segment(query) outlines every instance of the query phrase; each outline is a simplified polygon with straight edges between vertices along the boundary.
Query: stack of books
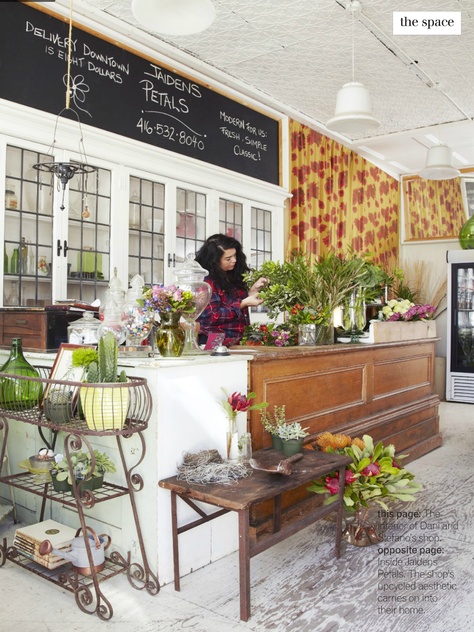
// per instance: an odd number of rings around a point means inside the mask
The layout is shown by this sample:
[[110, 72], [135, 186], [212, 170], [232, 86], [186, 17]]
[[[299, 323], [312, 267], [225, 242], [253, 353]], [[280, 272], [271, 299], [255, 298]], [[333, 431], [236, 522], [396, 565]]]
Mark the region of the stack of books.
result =
[[40, 544], [45, 540], [49, 540], [56, 552], [61, 551], [69, 552], [71, 549], [71, 542], [76, 534], [76, 529], [67, 526], [50, 519], [29, 526], [20, 528], [16, 530], [13, 543], [18, 552], [51, 570], [55, 569], [69, 561], [52, 552], [46, 555], [40, 555], [39, 550]]

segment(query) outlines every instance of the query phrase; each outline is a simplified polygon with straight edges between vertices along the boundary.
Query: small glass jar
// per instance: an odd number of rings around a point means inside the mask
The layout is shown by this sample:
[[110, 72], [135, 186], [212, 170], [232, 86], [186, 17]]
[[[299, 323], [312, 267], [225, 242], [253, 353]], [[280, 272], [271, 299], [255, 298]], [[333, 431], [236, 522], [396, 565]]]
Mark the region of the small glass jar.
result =
[[77, 344], [81, 345], [86, 344], [96, 344], [98, 341], [98, 328], [100, 324], [100, 321], [94, 317], [94, 313], [91, 311], [85, 311], [84, 316], [70, 324], [67, 329], [68, 331], [68, 342], [71, 344]]

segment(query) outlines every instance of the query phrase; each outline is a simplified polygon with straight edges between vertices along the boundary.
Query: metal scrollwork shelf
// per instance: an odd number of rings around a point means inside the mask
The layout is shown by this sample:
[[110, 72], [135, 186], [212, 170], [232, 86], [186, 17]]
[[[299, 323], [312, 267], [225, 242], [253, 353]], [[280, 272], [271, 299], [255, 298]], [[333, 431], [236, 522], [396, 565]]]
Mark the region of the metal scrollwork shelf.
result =
[[[48, 379], [50, 368], [39, 367], [40, 378], [0, 373], [0, 431], [4, 431], [0, 453], [0, 463], [2, 463], [7, 449], [10, 419], [37, 426], [44, 444], [53, 449], [59, 432], [64, 434], [64, 452], [72, 482], [72, 492], [56, 492], [50, 481], [46, 482], [30, 472], [0, 475], [0, 482], [42, 497], [40, 520], [43, 520], [47, 499], [77, 510], [82, 533], [88, 534], [84, 513], [99, 503], [122, 497], [128, 496], [133, 514], [142, 563], [132, 562], [130, 552], [124, 557], [117, 550], [107, 555], [105, 567], [99, 573], [95, 570], [90, 538], [83, 537], [91, 571], [89, 575], [79, 574], [70, 563], [53, 570], [46, 568], [25, 555], [14, 546], [8, 546], [6, 537], [0, 544], [0, 567], [8, 560], [73, 593], [78, 607], [85, 613], [95, 614], [104, 621], [113, 617], [113, 608], [102, 592], [101, 583], [121, 573], [125, 573], [132, 587], [139, 590], [146, 589], [149, 594], [156, 595], [160, 589], [158, 578], [149, 567], [138, 515], [135, 496], [143, 487], [143, 479], [136, 469], [145, 458], [146, 448], [143, 432], [147, 428], [152, 408], [152, 401], [146, 378], [130, 378], [126, 383], [112, 384], [94, 384]], [[87, 489], [87, 483], [94, 473], [95, 461], [93, 446], [90, 442], [96, 436], [115, 436], [126, 485], [122, 486], [105, 482], [100, 489]], [[89, 451], [92, 469], [84, 481], [75, 481], [70, 455], [81, 449]], [[133, 436], [137, 436], [142, 444], [138, 461], [132, 467], [126, 464], [123, 441]], [[27, 384], [32, 385], [31, 392], [36, 394], [33, 400], [5, 396], [16, 389], [3, 389], [5, 379], [18, 385], [17, 393]], [[108, 413], [104, 418], [100, 417], [110, 399], [116, 402], [120, 412]], [[51, 403], [61, 402], [66, 405], [57, 416]], [[52, 443], [42, 433], [45, 428], [52, 430]]]

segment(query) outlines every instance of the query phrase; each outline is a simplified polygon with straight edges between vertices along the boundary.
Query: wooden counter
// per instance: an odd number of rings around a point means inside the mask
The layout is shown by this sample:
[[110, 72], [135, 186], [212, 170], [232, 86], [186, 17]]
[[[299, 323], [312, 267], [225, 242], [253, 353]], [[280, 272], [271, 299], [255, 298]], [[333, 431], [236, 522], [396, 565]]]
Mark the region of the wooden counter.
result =
[[[271, 407], [285, 405], [287, 422], [298, 421], [311, 433], [304, 441], [309, 444], [323, 431], [346, 434], [354, 438], [369, 434], [376, 442], [381, 440], [386, 444], [394, 443], [397, 453], [409, 454], [404, 464], [440, 446], [443, 438], [439, 432], [438, 397], [434, 388], [435, 338], [421, 340], [374, 344], [338, 344], [326, 346], [277, 348], [271, 347], [244, 347], [254, 358], [249, 364], [249, 389], [256, 392], [256, 402], [268, 401]], [[285, 511], [296, 513], [307, 511], [307, 507], [322, 503], [322, 497], [309, 493], [305, 486], [283, 496], [282, 505]], [[262, 428], [259, 411], [250, 411], [249, 421], [253, 450], [271, 446], [271, 435]], [[271, 515], [271, 506], [264, 505], [252, 511], [251, 520], [256, 530], [265, 529]]]
[[[309, 427], [308, 443], [325, 430], [347, 434], [353, 437], [369, 434], [376, 440], [394, 444], [398, 453], [409, 453], [408, 462], [440, 446], [443, 441], [439, 432], [438, 401], [434, 386], [435, 339], [376, 344], [338, 344], [329, 346], [276, 348], [272, 347], [245, 347], [247, 353], [252, 352], [253, 360], [249, 366], [249, 387], [257, 393], [256, 401], [268, 401], [271, 406], [285, 404], [287, 421], [300, 421], [303, 427]], [[249, 421], [255, 450], [271, 445], [271, 436], [262, 429], [259, 411], [251, 411]]]

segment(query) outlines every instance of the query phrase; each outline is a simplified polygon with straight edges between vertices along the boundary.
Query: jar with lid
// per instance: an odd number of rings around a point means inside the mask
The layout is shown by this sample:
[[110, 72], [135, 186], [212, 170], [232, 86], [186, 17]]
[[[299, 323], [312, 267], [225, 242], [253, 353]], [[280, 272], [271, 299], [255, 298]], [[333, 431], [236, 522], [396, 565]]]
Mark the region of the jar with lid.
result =
[[94, 315], [94, 312], [90, 311], [85, 311], [83, 317], [71, 323], [67, 328], [68, 334], [68, 342], [71, 344], [77, 344], [81, 345], [86, 344], [96, 344], [98, 341], [98, 333], [97, 333], [100, 322]]
[[183, 312], [182, 317], [185, 322], [185, 343], [183, 351], [183, 355], [190, 355], [202, 353], [197, 341], [196, 320], [203, 311], [209, 302], [212, 294], [212, 290], [210, 285], [204, 281], [204, 277], [208, 274], [208, 271], [201, 267], [199, 263], [194, 259], [194, 255], [190, 253], [181, 267], [175, 271], [175, 275], [178, 279], [178, 287], [182, 290], [186, 290], [190, 291], [194, 294], [195, 304], [195, 311], [189, 314]]
[[144, 278], [137, 274], [130, 281], [131, 286], [127, 293], [127, 298], [124, 311], [125, 315], [124, 323], [126, 330], [126, 346], [139, 346], [150, 334], [154, 324], [154, 318], [153, 314], [143, 307], [139, 302], [143, 295]]
[[5, 208], [15, 210], [18, 208], [18, 201], [15, 190], [15, 185], [7, 183], [5, 194]]

